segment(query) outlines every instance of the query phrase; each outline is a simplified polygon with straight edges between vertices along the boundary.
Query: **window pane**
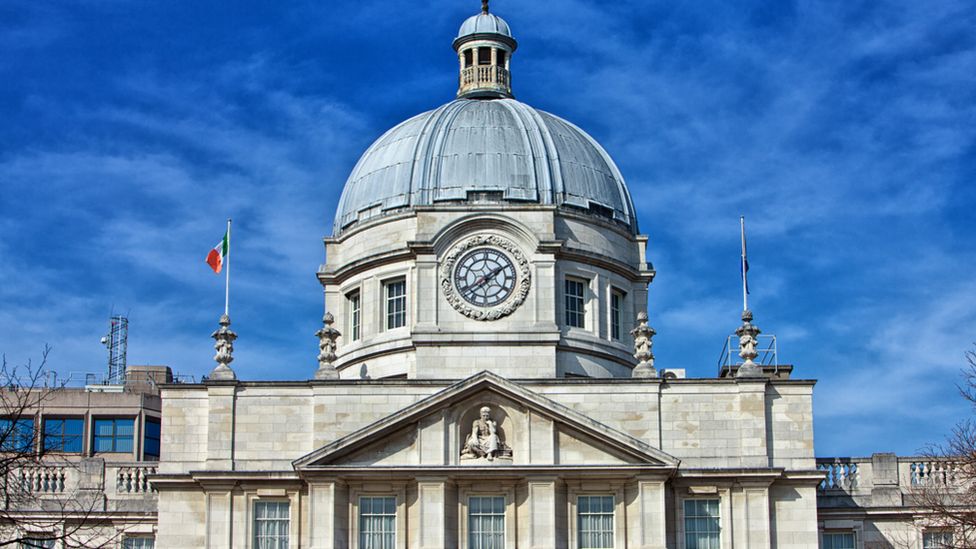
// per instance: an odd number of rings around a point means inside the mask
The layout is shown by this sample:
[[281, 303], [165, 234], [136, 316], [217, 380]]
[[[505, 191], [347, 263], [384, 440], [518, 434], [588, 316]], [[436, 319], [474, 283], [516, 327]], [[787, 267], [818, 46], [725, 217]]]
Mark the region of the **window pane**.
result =
[[275, 501], [255, 501], [254, 506], [254, 549], [287, 549], [289, 533], [289, 502]]
[[578, 513], [577, 517], [578, 539], [580, 549], [591, 549], [610, 548], [614, 547], [613, 507], [614, 496], [579, 496], [577, 500]]
[[361, 301], [359, 291], [349, 294], [348, 298], [349, 302], [351, 339], [354, 341], [360, 339], [361, 319]]
[[504, 520], [505, 498], [501, 496], [480, 496], [469, 498], [469, 549], [504, 549]]
[[620, 329], [621, 325], [620, 320], [622, 295], [616, 291], [611, 292], [611, 337], [615, 340], [620, 340]]
[[688, 549], [694, 548], [701, 549], [718, 549], [720, 537], [719, 504], [719, 499], [692, 499], [684, 501], [685, 544]]
[[565, 298], [565, 305], [566, 325], [573, 327], [583, 328], [585, 325], [585, 310], [584, 305], [585, 293], [585, 285], [582, 281], [567, 279], [565, 282], [564, 294]]
[[150, 536], [139, 536], [137, 537], [126, 537], [123, 542], [123, 549], [154, 549], [154, 538]]
[[396, 505], [395, 497], [388, 496], [360, 498], [360, 549], [393, 549], [395, 545], [396, 517], [395, 513]]
[[387, 329], [395, 329], [406, 325], [406, 285], [404, 280], [390, 282], [386, 284], [386, 303]]
[[923, 532], [923, 549], [943, 549], [952, 547], [952, 531], [932, 531], [932, 532]]

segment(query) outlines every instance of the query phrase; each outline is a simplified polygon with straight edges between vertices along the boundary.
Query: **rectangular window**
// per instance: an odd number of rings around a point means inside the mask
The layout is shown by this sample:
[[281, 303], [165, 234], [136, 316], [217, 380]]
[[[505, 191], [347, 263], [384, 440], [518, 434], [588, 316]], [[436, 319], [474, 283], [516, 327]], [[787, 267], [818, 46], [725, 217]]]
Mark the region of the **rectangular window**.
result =
[[126, 536], [123, 541], [123, 549], [154, 549], [154, 537], [150, 536]]
[[385, 284], [386, 296], [386, 328], [389, 330], [406, 326], [406, 285], [405, 280], [401, 280], [390, 281]]
[[289, 542], [289, 501], [254, 501], [254, 549], [287, 549]]
[[0, 451], [22, 453], [32, 453], [34, 450], [34, 418], [20, 418], [16, 419], [4, 418], [0, 420]]
[[159, 420], [147, 418], [145, 421], [144, 436], [144, 459], [151, 459], [158, 460], [160, 455], [161, 425]]
[[585, 292], [586, 284], [584, 281], [573, 279], [565, 279], [565, 318], [567, 326], [585, 328]]
[[719, 499], [690, 499], [684, 501], [685, 547], [689, 549], [720, 549], [720, 532]]
[[923, 533], [923, 549], [945, 549], [953, 547], [953, 537], [951, 531], [928, 531]]
[[473, 62], [473, 59], [472, 50], [470, 49], [463, 51], [464, 55], [464, 67], [468, 67], [472, 66]]
[[359, 501], [359, 549], [394, 549], [396, 536], [396, 498], [391, 496], [385, 497], [361, 497]]
[[614, 496], [579, 496], [577, 500], [577, 515], [578, 545], [580, 549], [601, 549], [614, 547]]
[[27, 538], [22, 541], [20, 545], [21, 549], [55, 549], [55, 539]]
[[113, 419], [94, 419], [93, 453], [113, 452], [118, 453], [129, 453], [133, 452], [134, 418], [115, 418]]
[[478, 50], [478, 65], [491, 65], [491, 48], [487, 47], [479, 47]]
[[497, 49], [497, 65], [504, 68], [506, 61], [506, 50]]
[[84, 421], [80, 418], [44, 418], [44, 452], [82, 453]]
[[505, 498], [501, 496], [480, 496], [469, 498], [468, 507], [469, 549], [504, 549], [505, 513]]
[[623, 294], [617, 290], [611, 290], [610, 316], [610, 326], [611, 338], [614, 340], [620, 340], [621, 332], [621, 310], [623, 299]]
[[361, 300], [359, 291], [355, 291], [347, 295], [349, 311], [350, 325], [349, 330], [351, 337], [351, 341], [356, 341], [360, 339], [361, 333]]
[[836, 532], [832, 533], [826, 533], [822, 534], [823, 545], [823, 549], [855, 549], [855, 538], [853, 532]]

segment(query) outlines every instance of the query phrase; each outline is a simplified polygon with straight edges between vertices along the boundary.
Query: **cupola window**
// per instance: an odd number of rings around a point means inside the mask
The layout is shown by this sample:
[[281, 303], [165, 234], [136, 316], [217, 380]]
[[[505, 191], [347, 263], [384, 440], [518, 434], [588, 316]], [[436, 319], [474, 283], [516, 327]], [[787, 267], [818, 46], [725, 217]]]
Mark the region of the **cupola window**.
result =
[[486, 47], [478, 48], [478, 65], [491, 65], [491, 48]]

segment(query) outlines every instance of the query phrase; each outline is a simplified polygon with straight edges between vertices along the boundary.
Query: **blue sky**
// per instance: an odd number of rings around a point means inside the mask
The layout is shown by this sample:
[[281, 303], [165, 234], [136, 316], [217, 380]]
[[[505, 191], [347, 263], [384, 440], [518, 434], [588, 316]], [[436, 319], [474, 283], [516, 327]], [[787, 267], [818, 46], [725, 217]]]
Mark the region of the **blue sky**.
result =
[[[691, 376], [713, 376], [724, 338], [739, 324], [738, 215], [748, 216], [752, 310], [761, 329], [778, 336], [781, 362], [795, 364], [795, 377], [816, 379], [816, 444], [818, 455], [863, 455], [883, 450], [909, 454], [940, 437], [969, 410], [955, 392], [964, 352], [976, 339], [976, 78], [976, 12], [967, 0], [836, 2], [681, 2], [552, 0], [545, 2], [494, 0], [492, 9], [508, 20], [521, 44], [512, 64], [518, 99], [573, 121], [597, 138], [614, 157], [629, 183], [658, 273], [649, 301], [659, 367], [687, 368]], [[167, 364], [198, 379], [213, 367], [210, 334], [222, 309], [223, 283], [202, 260], [222, 235], [227, 216], [235, 219], [231, 312], [238, 339], [234, 367], [243, 379], [305, 379], [314, 371], [322, 299], [315, 275], [343, 182], [362, 151], [389, 126], [453, 98], [457, 66], [450, 44], [461, 21], [479, 9], [477, 0], [414, 2], [340, 1], [318, 2], [43, 2], [13, 0], [0, 4], [0, 349], [14, 364], [38, 357], [45, 342], [54, 346], [50, 364], [61, 372], [103, 372], [107, 353], [99, 343], [112, 310], [130, 315], [129, 363]]]

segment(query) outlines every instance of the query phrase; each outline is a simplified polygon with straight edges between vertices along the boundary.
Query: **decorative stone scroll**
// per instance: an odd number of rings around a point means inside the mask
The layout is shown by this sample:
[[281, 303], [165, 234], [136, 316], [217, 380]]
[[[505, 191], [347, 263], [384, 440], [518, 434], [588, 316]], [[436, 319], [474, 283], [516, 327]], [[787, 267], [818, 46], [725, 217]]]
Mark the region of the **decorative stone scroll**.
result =
[[323, 318], [323, 327], [314, 334], [319, 338], [319, 347], [320, 351], [318, 357], [319, 366], [315, 374], [315, 379], [324, 380], [338, 379], [339, 375], [333, 363], [336, 358], [335, 352], [337, 348], [336, 340], [341, 334], [339, 331], [333, 328], [334, 318], [332, 314], [327, 312]]
[[655, 357], [652, 351], [653, 343], [652, 338], [656, 335], [656, 331], [648, 325], [648, 314], [642, 310], [637, 317], [638, 326], [630, 332], [634, 339], [634, 345], [635, 349], [634, 358], [638, 360], [638, 364], [632, 371], [632, 377], [637, 378], [657, 378], [658, 374], [654, 366]]
[[[531, 272], [529, 262], [517, 245], [509, 239], [496, 235], [477, 235], [458, 242], [443, 258], [439, 283], [447, 300], [455, 310], [472, 319], [483, 321], [497, 320], [513, 313], [525, 300], [531, 285]], [[489, 247], [502, 250], [512, 259], [518, 273], [515, 289], [507, 299], [498, 305], [490, 307], [479, 307], [468, 302], [459, 295], [454, 284], [454, 272], [457, 262], [465, 252], [476, 247]]]
[[233, 343], [238, 335], [229, 328], [231, 322], [229, 316], [225, 314], [220, 317], [219, 323], [220, 328], [214, 332], [211, 337], [216, 340], [214, 347], [216, 351], [214, 358], [218, 365], [211, 372], [209, 376], [209, 380], [225, 381], [236, 380], [236, 375], [229, 365], [233, 360]]
[[497, 459], [510, 461], [512, 457], [512, 450], [502, 439], [499, 432], [497, 422], [491, 419], [491, 408], [484, 405], [479, 411], [479, 418], [473, 421], [471, 431], [465, 436], [460, 456], [462, 460], [479, 460], [484, 459], [492, 463]]

